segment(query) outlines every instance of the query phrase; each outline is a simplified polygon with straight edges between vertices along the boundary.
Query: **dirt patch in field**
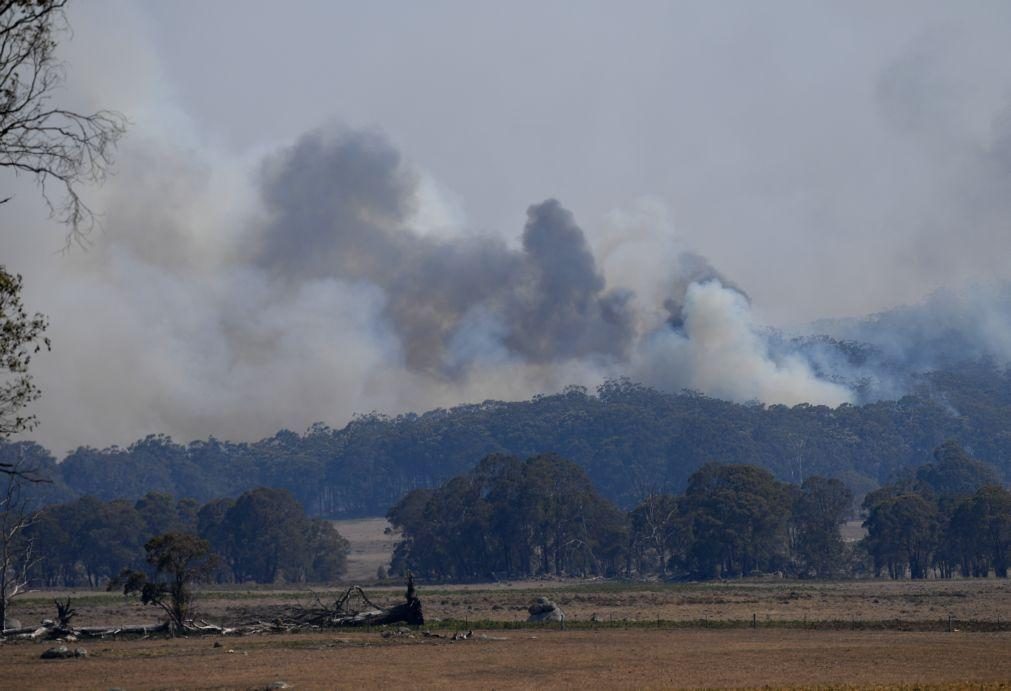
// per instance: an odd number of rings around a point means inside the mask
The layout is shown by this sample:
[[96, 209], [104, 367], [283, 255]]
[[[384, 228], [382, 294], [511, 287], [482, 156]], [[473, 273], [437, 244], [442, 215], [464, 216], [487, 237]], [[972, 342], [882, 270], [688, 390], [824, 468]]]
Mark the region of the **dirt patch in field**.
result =
[[45, 662], [37, 659], [45, 644], [5, 644], [0, 655], [0, 677], [8, 688], [261, 688], [280, 680], [297, 688], [467, 687], [471, 688], [737, 686], [993, 683], [1011, 681], [1011, 634], [769, 631], [673, 631], [612, 630], [606, 631], [488, 632], [490, 638], [453, 642], [421, 638], [383, 639], [377, 632], [340, 635], [315, 634], [221, 639], [221, 647], [214, 647], [214, 638], [97, 642], [89, 644], [90, 658]]

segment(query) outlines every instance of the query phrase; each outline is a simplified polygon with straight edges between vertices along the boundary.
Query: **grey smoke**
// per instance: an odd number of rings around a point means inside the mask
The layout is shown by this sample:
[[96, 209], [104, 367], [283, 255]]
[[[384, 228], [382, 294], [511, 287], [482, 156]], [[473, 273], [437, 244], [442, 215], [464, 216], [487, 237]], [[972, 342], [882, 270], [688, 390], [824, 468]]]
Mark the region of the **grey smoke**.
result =
[[[461, 230], [448, 234], [430, 234], [415, 226], [416, 210], [423, 202], [419, 172], [380, 134], [343, 129], [315, 131], [247, 170], [223, 160], [191, 160], [152, 140], [121, 159], [121, 173], [104, 193], [105, 229], [93, 251], [66, 258], [63, 280], [34, 282], [34, 303], [52, 316], [54, 352], [39, 359], [41, 439], [59, 453], [77, 444], [125, 443], [154, 431], [189, 439], [212, 435], [232, 439], [256, 438], [282, 427], [301, 429], [318, 420], [340, 425], [355, 413], [376, 410], [397, 413], [490, 398], [521, 399], [574, 384], [592, 387], [611, 377], [627, 375], [672, 392], [687, 387], [742, 401], [843, 403], [851, 398], [843, 387], [821, 381], [796, 354], [772, 354], [741, 290], [725, 286], [702, 257], [686, 255], [657, 263], [659, 298], [642, 297], [608, 281], [574, 215], [552, 198], [529, 207], [515, 247], [498, 237]], [[651, 317], [665, 304], [684, 316], [683, 330]], [[34, 259], [41, 268], [53, 259], [43, 252]], [[176, 162], [152, 168], [151, 160]], [[623, 259], [637, 264], [637, 251]]]
[[670, 296], [664, 302], [664, 307], [669, 315], [668, 322], [671, 327], [678, 331], [683, 331], [685, 327], [684, 307], [688, 290], [692, 284], [716, 281], [726, 289], [737, 292], [746, 301], [750, 304], [750, 299], [745, 291], [740, 288], [714, 268], [706, 258], [694, 252], [687, 251], [681, 253], [677, 258], [678, 267], [670, 289]]
[[[796, 4], [769, 6], [710, 4], [689, 10], [667, 2], [596, 5], [574, 16], [568, 6], [535, 4], [402, 7], [409, 21], [389, 22], [389, 13], [364, 4], [312, 3], [282, 17], [273, 5], [242, 4], [243, 32], [218, 32], [238, 10], [226, 2], [206, 4], [207, 22], [174, 3], [95, 2], [73, 4], [68, 87], [84, 109], [118, 107], [135, 123], [121, 151], [119, 174], [87, 197], [105, 221], [90, 253], [53, 256], [64, 239], [25, 189], [0, 210], [3, 260], [25, 274], [28, 306], [50, 315], [55, 351], [38, 357], [40, 440], [59, 452], [79, 443], [126, 443], [149, 432], [248, 439], [321, 420], [339, 426], [356, 412], [421, 410], [488, 398], [517, 399], [623, 374], [672, 392], [687, 387], [737, 400], [830, 403], [859, 399], [853, 385], [866, 371], [830, 347], [813, 348], [771, 337], [764, 324], [795, 325], [821, 316], [858, 315], [916, 302], [940, 286], [1009, 277], [1010, 159], [1006, 65], [1011, 57], [1008, 3]], [[1000, 351], [1009, 314], [982, 293], [964, 317], [939, 322], [947, 334], [962, 333], [965, 353]], [[941, 314], [933, 309], [901, 338], [881, 335], [874, 351], [927, 367], [938, 360], [916, 346]], [[380, 125], [398, 138], [396, 147], [375, 131], [325, 129], [298, 136], [330, 117]], [[525, 205], [555, 195], [576, 213], [539, 203], [525, 219]], [[636, 214], [641, 194], [661, 211]], [[297, 34], [274, 52], [262, 45]]]
[[261, 189], [269, 221], [262, 231], [254, 263], [287, 282], [326, 277], [347, 281], [362, 281], [381, 287], [387, 300], [385, 312], [400, 339], [409, 368], [435, 374], [458, 375], [466, 365], [457, 346], [451, 354], [449, 345], [467, 337], [460, 329], [492, 329], [508, 355], [536, 363], [591, 357], [623, 360], [634, 336], [628, 291], [608, 291], [584, 236], [571, 213], [553, 199], [529, 207], [520, 251], [511, 250], [498, 238], [473, 236], [448, 240], [421, 235], [408, 225], [416, 197], [417, 180], [404, 165], [398, 152], [376, 133], [318, 131], [305, 136], [266, 165]]
[[989, 359], [1002, 366], [1011, 363], [1011, 283], [987, 283], [973, 285], [961, 290], [948, 289], [936, 291], [920, 304], [899, 307], [863, 318], [827, 320], [819, 320], [806, 327], [805, 332], [824, 334], [840, 339], [868, 345], [871, 349], [864, 361], [858, 364], [868, 370], [874, 368], [890, 371], [893, 375], [923, 372], [961, 362]]

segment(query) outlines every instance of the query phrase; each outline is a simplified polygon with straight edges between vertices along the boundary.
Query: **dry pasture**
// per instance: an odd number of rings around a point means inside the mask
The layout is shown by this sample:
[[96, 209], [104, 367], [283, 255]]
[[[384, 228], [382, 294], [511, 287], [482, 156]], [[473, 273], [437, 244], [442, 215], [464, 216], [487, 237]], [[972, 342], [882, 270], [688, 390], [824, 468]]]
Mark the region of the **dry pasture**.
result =
[[100, 641], [89, 644], [90, 658], [41, 662], [38, 657], [45, 644], [5, 644], [0, 652], [0, 677], [5, 688], [261, 688], [280, 680], [298, 689], [347, 688], [620, 688], [867, 685], [1005, 685], [1011, 682], [1011, 633], [852, 632], [751, 629], [729, 630], [610, 630], [476, 632], [474, 639], [454, 642], [420, 637], [383, 639], [378, 632], [327, 633], [219, 639], [197, 638], [166, 640]]
[[[772, 578], [724, 582], [680, 583], [547, 580], [461, 585], [419, 584], [418, 590], [434, 632], [445, 637], [458, 628], [486, 627], [464, 642], [425, 636], [419, 631], [384, 638], [381, 631], [345, 631], [219, 638], [96, 640], [79, 643], [90, 652], [86, 659], [43, 661], [38, 656], [51, 642], [9, 642], [0, 644], [0, 688], [263, 688], [278, 680], [298, 688], [461, 687], [465, 688], [602, 687], [625, 688], [779, 686], [1011, 686], [1011, 583], [1004, 580], [796, 582]], [[308, 586], [207, 586], [198, 593], [199, 616], [222, 624], [272, 618], [284, 608], [311, 600]], [[54, 615], [53, 597], [71, 595], [79, 614], [75, 621], [80, 626], [155, 622], [159, 613], [115, 593], [81, 590], [29, 594], [15, 600], [11, 614], [27, 624]], [[371, 519], [341, 526], [352, 542], [349, 581], [371, 581], [393, 545], [381, 520]], [[526, 619], [526, 606], [539, 595], [549, 596], [567, 612], [570, 628], [511, 628]], [[391, 581], [366, 587], [377, 603], [401, 601], [404, 585]], [[311, 587], [325, 599], [334, 597], [344, 584]], [[985, 633], [973, 621], [1004, 630]], [[954, 616], [954, 632], [945, 632], [947, 616]], [[754, 615], [757, 628], [747, 627]]]

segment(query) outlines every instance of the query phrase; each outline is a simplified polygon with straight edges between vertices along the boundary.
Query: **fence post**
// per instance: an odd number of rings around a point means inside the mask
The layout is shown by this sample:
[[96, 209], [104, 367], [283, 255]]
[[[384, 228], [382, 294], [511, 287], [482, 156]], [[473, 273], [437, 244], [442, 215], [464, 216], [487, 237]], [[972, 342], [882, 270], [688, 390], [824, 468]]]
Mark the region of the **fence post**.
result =
[[757, 613], [753, 613], [752, 626], [752, 628], [757, 628]]

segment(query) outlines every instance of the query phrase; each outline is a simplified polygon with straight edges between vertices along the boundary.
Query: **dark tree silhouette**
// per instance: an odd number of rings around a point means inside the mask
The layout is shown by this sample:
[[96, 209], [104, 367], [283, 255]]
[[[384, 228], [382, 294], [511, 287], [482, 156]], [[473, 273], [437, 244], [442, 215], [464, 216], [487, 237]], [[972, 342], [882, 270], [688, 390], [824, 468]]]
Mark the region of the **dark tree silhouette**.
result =
[[124, 594], [138, 593], [143, 604], [152, 604], [161, 607], [169, 617], [170, 628], [175, 631], [184, 631], [191, 616], [192, 602], [191, 585], [209, 577], [217, 567], [217, 560], [207, 541], [188, 533], [167, 533], [151, 539], [145, 544], [146, 560], [154, 570], [152, 578], [142, 571], [125, 571], [121, 576]]

